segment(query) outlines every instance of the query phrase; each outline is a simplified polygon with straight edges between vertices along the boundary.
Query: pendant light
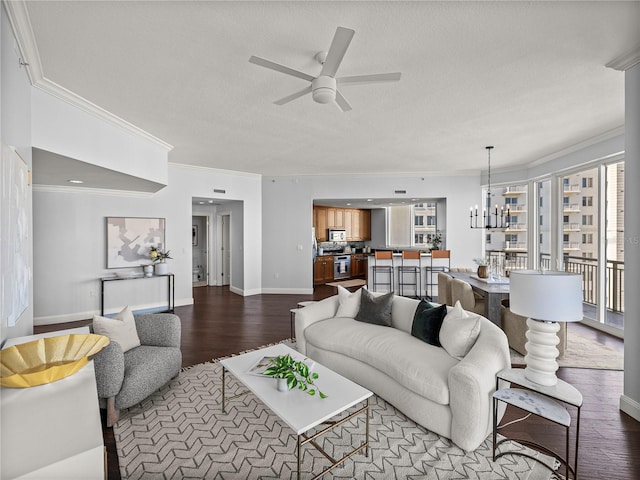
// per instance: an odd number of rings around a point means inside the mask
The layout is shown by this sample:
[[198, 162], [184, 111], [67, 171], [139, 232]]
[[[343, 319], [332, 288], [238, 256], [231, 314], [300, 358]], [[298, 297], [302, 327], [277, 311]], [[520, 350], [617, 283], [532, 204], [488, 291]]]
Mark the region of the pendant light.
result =
[[500, 212], [496, 203], [492, 214], [491, 197], [491, 150], [495, 147], [491, 146], [486, 146], [488, 157], [488, 183], [485, 206], [482, 209], [482, 214], [481, 223], [479, 223], [479, 212], [478, 205], [474, 207], [470, 207], [470, 228], [477, 229], [503, 230], [509, 227], [510, 211], [508, 207], [505, 213], [504, 207], [500, 207]]

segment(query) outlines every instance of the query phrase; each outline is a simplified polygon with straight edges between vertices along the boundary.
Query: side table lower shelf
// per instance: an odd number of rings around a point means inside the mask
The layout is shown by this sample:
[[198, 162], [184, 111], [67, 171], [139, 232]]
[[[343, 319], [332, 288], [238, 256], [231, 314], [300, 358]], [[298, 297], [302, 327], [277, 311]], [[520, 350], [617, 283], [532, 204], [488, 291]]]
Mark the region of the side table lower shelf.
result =
[[[496, 390], [493, 395], [493, 457], [494, 461], [506, 454], [514, 454], [524, 456], [540, 462], [534, 455], [521, 451], [500, 451], [499, 447], [506, 442], [514, 441], [553, 457], [565, 467], [565, 479], [577, 480], [580, 413], [582, 402], [582, 396], [576, 389], [562, 380], [558, 380], [558, 385], [553, 387], [540, 386], [530, 381], [524, 377], [522, 369], [507, 369], [497, 374]], [[499, 427], [497, 419], [498, 407], [498, 402], [502, 402], [549, 421], [565, 428], [565, 454], [561, 455], [547, 447], [531, 441], [515, 438], [504, 438], [498, 441], [497, 432]], [[570, 429], [572, 420], [566, 405], [571, 405], [577, 408], [575, 448], [573, 466], [570, 461]], [[527, 388], [499, 388], [500, 379]], [[550, 466], [543, 462], [540, 463], [553, 470]]]

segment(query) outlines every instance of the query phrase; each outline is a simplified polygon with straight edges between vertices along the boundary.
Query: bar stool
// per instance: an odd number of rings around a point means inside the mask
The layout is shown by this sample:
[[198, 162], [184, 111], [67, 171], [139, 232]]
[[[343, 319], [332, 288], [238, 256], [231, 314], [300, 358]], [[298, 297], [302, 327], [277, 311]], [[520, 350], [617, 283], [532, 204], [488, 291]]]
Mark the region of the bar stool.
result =
[[[394, 291], [393, 278], [394, 280], [393, 251], [376, 251], [374, 254], [374, 264], [372, 268], [373, 286], [373, 291], [377, 291], [377, 286], [387, 286], [390, 292]], [[378, 276], [381, 275], [385, 278], [389, 278], [387, 282], [378, 282]], [[378, 264], [379, 261], [385, 262], [382, 264]]]
[[451, 254], [450, 250], [431, 250], [431, 261], [429, 266], [425, 267], [426, 271], [426, 282], [427, 298], [432, 301], [433, 297], [433, 286], [437, 286], [437, 278], [434, 282], [433, 274], [439, 272], [446, 272], [450, 270], [450, 258]]
[[[402, 251], [401, 261], [401, 265], [398, 269], [398, 287], [400, 296], [404, 296], [404, 286], [412, 286], [415, 294], [413, 297], [420, 298], [422, 293], [421, 284], [421, 256], [419, 251]], [[406, 282], [405, 275], [411, 275], [412, 282]], [[405, 265], [405, 260], [409, 261], [409, 265]], [[417, 265], [415, 262], [417, 259]]]

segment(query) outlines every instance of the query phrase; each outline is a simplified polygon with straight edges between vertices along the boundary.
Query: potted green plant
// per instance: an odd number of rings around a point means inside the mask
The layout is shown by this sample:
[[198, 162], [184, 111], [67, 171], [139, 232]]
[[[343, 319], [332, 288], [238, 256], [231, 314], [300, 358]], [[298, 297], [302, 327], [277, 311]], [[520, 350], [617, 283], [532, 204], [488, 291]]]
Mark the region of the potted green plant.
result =
[[[314, 380], [318, 379], [318, 374], [310, 371], [309, 366], [303, 361], [294, 360], [289, 354], [278, 356], [270, 360], [270, 366], [265, 370], [263, 374], [278, 379], [278, 390], [283, 391], [287, 391], [297, 387], [299, 389], [312, 396], [316, 393], [316, 388], [309, 388], [314, 386]], [[317, 388], [317, 392], [322, 399], [328, 397]]]
[[439, 250], [442, 242], [442, 236], [440, 231], [437, 231], [435, 235], [433, 237], [431, 241], [431, 249], [434, 250]]

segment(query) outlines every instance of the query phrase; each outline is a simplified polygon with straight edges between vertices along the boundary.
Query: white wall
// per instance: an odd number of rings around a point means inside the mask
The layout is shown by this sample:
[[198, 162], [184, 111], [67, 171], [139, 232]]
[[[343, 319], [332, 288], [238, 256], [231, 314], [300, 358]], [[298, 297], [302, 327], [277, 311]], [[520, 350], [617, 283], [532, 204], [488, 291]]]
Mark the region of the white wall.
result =
[[[19, 65], [19, 58], [15, 48], [15, 39], [3, 4], [0, 8], [0, 49], [1, 53], [0, 64], [0, 136], [2, 144], [13, 146], [31, 170], [32, 166], [31, 143], [31, 114], [30, 110], [31, 98], [31, 86], [25, 69]], [[0, 322], [0, 343], [11, 337], [29, 335], [33, 333], [33, 290], [31, 282], [29, 289], [29, 305], [13, 327], [8, 327], [4, 317]], [[31, 220], [32, 201], [30, 191], [27, 208]], [[29, 223], [29, 236], [33, 237], [32, 224]], [[29, 255], [29, 266], [33, 265], [32, 255]]]
[[447, 246], [452, 252], [452, 264], [473, 266], [473, 259], [482, 255], [482, 236], [480, 231], [471, 231], [468, 226], [468, 210], [470, 205], [479, 203], [480, 192], [479, 176], [388, 177], [368, 175], [337, 176], [263, 177], [263, 222], [265, 226], [263, 233], [263, 291], [271, 293], [308, 293], [312, 291], [312, 276], [311, 236], [313, 200], [333, 198], [391, 198], [395, 189], [402, 189], [408, 191], [402, 198], [422, 197], [447, 198]]
[[[153, 195], [117, 194], [69, 189], [65, 191], [40, 187], [34, 193], [34, 260], [35, 324], [48, 324], [89, 318], [99, 310], [99, 278], [114, 273], [106, 268], [106, 241], [105, 216], [143, 217], [162, 217], [166, 219], [166, 246], [171, 252], [170, 268], [175, 277], [176, 305], [192, 304], [191, 228], [192, 222], [192, 196], [207, 196], [215, 185], [227, 185], [227, 195], [247, 199], [231, 203], [233, 255], [232, 289], [240, 294], [245, 295], [260, 289], [260, 184], [257, 176], [225, 174], [215, 171], [170, 165], [169, 185]], [[131, 306], [145, 308], [166, 303], [165, 284], [154, 285], [147, 281], [133, 281], [109, 283], [109, 298]], [[246, 228], [241, 224], [249, 219], [257, 224], [256, 234], [245, 237]], [[249, 255], [254, 261], [249, 265], [242, 259], [247, 245], [249, 250], [258, 254]]]
[[168, 168], [167, 163], [169, 148], [165, 145], [156, 142], [98, 118], [35, 87], [32, 96], [32, 146], [38, 148], [85, 162], [165, 185], [168, 180]]
[[[640, 283], [640, 217], [638, 213], [640, 206], [640, 144], [640, 64], [636, 65], [625, 72], [625, 128], [626, 132], [625, 173], [625, 220], [624, 224], [625, 232], [625, 275], [624, 280], [629, 292], [637, 291], [637, 287]], [[625, 311], [627, 315], [625, 319], [624, 392], [621, 402], [621, 409], [640, 421], [640, 323], [637, 316], [640, 311], [640, 300], [638, 295], [629, 294], [625, 296]]]

